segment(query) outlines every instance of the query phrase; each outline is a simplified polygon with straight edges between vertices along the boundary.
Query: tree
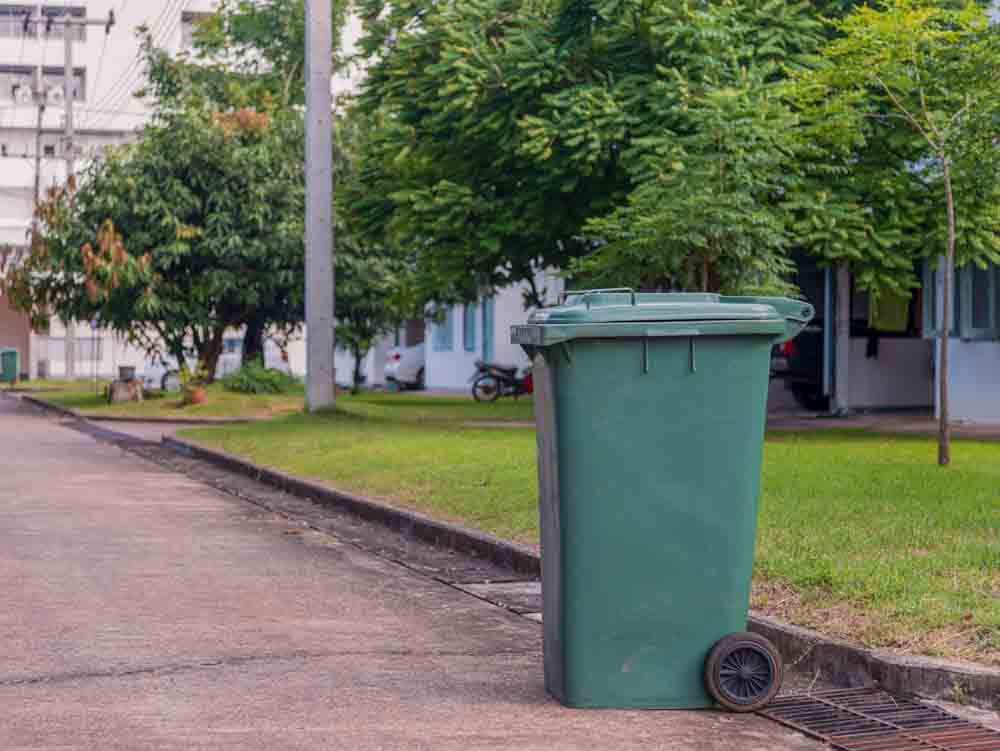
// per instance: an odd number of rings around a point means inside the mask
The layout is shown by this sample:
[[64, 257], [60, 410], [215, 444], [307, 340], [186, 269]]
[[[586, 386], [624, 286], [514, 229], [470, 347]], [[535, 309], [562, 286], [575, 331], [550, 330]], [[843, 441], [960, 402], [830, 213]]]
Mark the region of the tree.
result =
[[996, 94], [1000, 80], [1000, 36], [981, 7], [972, 3], [958, 10], [930, 0], [886, 0], [877, 7], [859, 7], [836, 25], [842, 35], [823, 50], [824, 65], [800, 78], [798, 92], [817, 120], [823, 121], [827, 133], [863, 145], [873, 130], [888, 131], [909, 145], [905, 167], [908, 179], [922, 188], [927, 216], [931, 218], [933, 243], [924, 250], [925, 255], [943, 254], [942, 314], [938, 376], [939, 436], [939, 464], [950, 463], [950, 438], [948, 382], [953, 277], [956, 264], [1000, 262], [1000, 156], [996, 141], [1000, 107]]
[[[247, 94], [261, 104], [263, 99], [269, 99], [282, 107], [304, 103], [305, 26], [306, 20], [304, 0], [219, 0], [213, 12], [200, 22], [194, 33], [194, 65], [188, 55], [179, 56], [174, 62], [184, 66], [188, 77], [206, 84], [214, 84], [217, 90], [232, 85], [235, 79], [241, 82]], [[334, 41], [339, 40], [345, 20], [347, 4], [344, 0], [333, 0], [331, 25]], [[334, 47], [334, 71], [342, 68], [345, 63], [335, 42]]]
[[354, 362], [352, 377], [353, 390], [357, 392], [363, 384], [362, 366], [365, 358], [378, 338], [395, 330], [406, 318], [409, 311], [402, 296], [407, 269], [404, 261], [399, 254], [384, 248], [361, 248], [352, 239], [340, 234], [335, 262], [337, 279], [337, 295], [335, 304], [336, 334], [338, 345], [351, 352]]
[[[657, 79], [658, 95], [647, 97], [644, 132], [621, 151], [621, 165], [631, 177], [631, 190], [623, 203], [606, 215], [592, 218], [584, 227], [597, 249], [571, 267], [591, 283], [607, 286], [624, 284], [645, 288], [739, 292], [787, 292], [793, 213], [790, 200], [799, 196], [804, 185], [799, 164], [803, 149], [799, 120], [782, 99], [779, 85], [788, 69], [801, 68], [821, 40], [821, 25], [803, 4], [777, 7], [770, 3], [721, 3], [677, 8], [673, 15], [674, 42], [664, 53], [671, 70]], [[555, 138], [559, 124], [551, 122], [544, 135]]]
[[[139, 95], [152, 99], [160, 110], [189, 107], [194, 100], [206, 102], [223, 111], [251, 108], [261, 111], [277, 113], [304, 104], [305, 16], [304, 0], [221, 0], [212, 13], [199, 22], [194, 34], [194, 53], [182, 52], [175, 55], [153, 47], [147, 33], [144, 48], [150, 84]], [[263, 299], [247, 321], [243, 341], [243, 360], [263, 359], [265, 334], [281, 331], [289, 333], [288, 309], [280, 298]], [[346, 2], [335, 0], [331, 9], [334, 38], [339, 39], [346, 13]], [[342, 69], [345, 64], [335, 44], [334, 70]]]
[[347, 195], [364, 193], [365, 186], [361, 184], [360, 149], [364, 133], [368, 132], [370, 123], [361, 111], [352, 108], [335, 120], [335, 171], [339, 189], [335, 197], [334, 213], [338, 246], [335, 262], [337, 293], [335, 301], [336, 338], [339, 346], [351, 353], [354, 363], [352, 377], [353, 390], [361, 388], [363, 361], [378, 338], [393, 331], [408, 318], [422, 315], [421, 299], [415, 295], [412, 275], [413, 263], [409, 255], [395, 248], [367, 240], [356, 231], [357, 217], [352, 211], [352, 202]]
[[242, 326], [262, 305], [285, 311], [286, 321], [301, 321], [303, 280], [303, 243], [302, 120], [297, 114], [273, 115], [248, 109], [227, 113], [190, 103], [189, 107], [161, 113], [145, 128], [140, 143], [109, 151], [82, 174], [78, 185], [52, 189], [37, 210], [41, 231], [35, 235], [29, 257], [6, 278], [5, 287], [16, 305], [36, 317], [54, 313], [67, 320], [99, 317], [105, 326], [130, 338], [153, 355], [169, 352], [183, 365], [188, 345], [196, 350], [200, 369], [212, 380], [227, 328]]
[[[776, 88], [790, 70], [807, 65], [826, 36], [816, 8], [839, 10], [851, 2], [793, 3], [758, 0], [675, 3], [664, 0], [559, 0], [540, 4], [513, 0], [471, 0], [454, 5], [412, 0], [396, 3], [366, 0], [360, 6], [367, 30], [361, 46], [373, 62], [359, 102], [375, 123], [364, 150], [365, 190], [354, 198], [367, 237], [388, 238], [417, 251], [417, 273], [429, 295], [445, 301], [469, 299], [483, 290], [519, 281], [531, 283], [538, 267], [571, 267], [588, 278], [607, 282], [701, 289], [701, 274], [680, 273], [681, 268], [708, 257], [710, 286], [730, 289], [775, 286], [784, 270], [789, 226], [805, 209], [790, 196], [815, 184], [793, 184], [804, 175], [786, 166], [805, 157], [795, 153], [795, 123]], [[744, 177], [740, 182], [708, 175], [719, 155]], [[712, 228], [712, 206], [722, 200], [732, 225], [724, 234]], [[650, 213], [681, 197], [696, 212]], [[761, 104], [783, 127], [768, 127], [753, 109]], [[695, 196], [685, 192], [689, 181], [700, 185]], [[746, 148], [765, 148], [759, 159]]]

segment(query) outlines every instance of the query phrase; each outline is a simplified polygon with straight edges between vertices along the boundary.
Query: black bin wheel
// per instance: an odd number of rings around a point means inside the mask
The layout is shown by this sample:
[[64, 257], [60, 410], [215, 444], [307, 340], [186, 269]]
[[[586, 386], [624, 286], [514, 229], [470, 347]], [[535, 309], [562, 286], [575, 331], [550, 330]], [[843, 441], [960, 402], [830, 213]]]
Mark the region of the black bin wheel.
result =
[[726, 635], [714, 645], [705, 662], [705, 681], [708, 692], [722, 707], [734, 712], [754, 712], [766, 706], [778, 692], [782, 684], [783, 666], [781, 656], [771, 642], [760, 635], [748, 632], [739, 632]]

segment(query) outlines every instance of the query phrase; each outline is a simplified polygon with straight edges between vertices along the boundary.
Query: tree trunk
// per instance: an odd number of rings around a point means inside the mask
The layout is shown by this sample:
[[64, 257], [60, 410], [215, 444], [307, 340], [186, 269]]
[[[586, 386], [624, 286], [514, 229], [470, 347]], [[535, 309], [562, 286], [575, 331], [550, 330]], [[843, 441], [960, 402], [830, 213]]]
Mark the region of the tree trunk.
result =
[[226, 326], [220, 326], [211, 332], [211, 336], [199, 346], [199, 356], [198, 369], [205, 371], [205, 382], [208, 384], [214, 383], [219, 359], [222, 353], [224, 336]]
[[354, 360], [353, 366], [352, 389], [352, 393], [359, 393], [362, 383], [362, 371], [363, 359], [367, 354], [367, 350], [362, 350], [359, 348], [352, 348], [352, 353]]
[[266, 321], [261, 318], [254, 316], [246, 324], [246, 330], [244, 335], [242, 353], [242, 359], [243, 363], [247, 363], [257, 360], [264, 364], [264, 335], [266, 327]]
[[948, 466], [950, 462], [950, 443], [951, 437], [949, 399], [949, 344], [952, 316], [952, 296], [955, 256], [956, 231], [955, 226], [954, 201], [950, 171], [950, 160], [943, 158], [943, 166], [948, 222], [948, 242], [942, 286], [942, 318], [940, 334], [940, 355], [938, 373], [939, 417], [939, 435], [938, 462], [940, 466]]

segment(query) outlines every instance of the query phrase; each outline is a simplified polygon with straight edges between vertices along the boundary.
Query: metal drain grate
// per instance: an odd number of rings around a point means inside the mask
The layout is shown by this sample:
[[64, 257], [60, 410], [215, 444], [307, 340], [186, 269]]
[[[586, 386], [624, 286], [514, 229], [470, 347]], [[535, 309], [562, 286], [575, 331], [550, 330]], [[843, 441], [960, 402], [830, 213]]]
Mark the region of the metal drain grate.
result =
[[760, 714], [826, 742], [843, 751], [926, 751], [931, 748], [940, 751], [1000, 751], [1000, 732], [960, 718], [934, 706], [896, 697], [876, 688], [864, 688], [821, 691], [808, 694], [780, 696], [771, 702]]

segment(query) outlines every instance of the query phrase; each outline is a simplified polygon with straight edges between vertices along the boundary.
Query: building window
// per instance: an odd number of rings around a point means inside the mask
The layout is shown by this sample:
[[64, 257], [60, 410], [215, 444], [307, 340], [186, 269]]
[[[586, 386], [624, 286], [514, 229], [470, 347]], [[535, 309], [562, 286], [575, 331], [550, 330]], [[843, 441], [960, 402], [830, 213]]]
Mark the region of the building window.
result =
[[0, 4], [0, 38], [21, 38], [25, 36], [33, 36], [33, 30], [32, 25], [28, 24], [28, 32], [25, 34], [25, 18], [34, 12], [34, 6]]
[[[0, 100], [11, 101], [21, 104], [31, 104], [35, 102], [34, 94], [36, 69], [29, 66], [0, 65]], [[64, 72], [62, 68], [46, 67], [42, 71], [42, 90], [46, 93], [47, 105], [60, 106], [65, 99], [64, 84]], [[81, 67], [74, 70], [73, 92], [75, 101], [86, 101], [86, 69]]]
[[[58, 106], [65, 97], [64, 86], [64, 72], [62, 68], [46, 67], [42, 73], [42, 85], [47, 97], [48, 104]], [[74, 69], [73, 84], [74, 101], [86, 101], [86, 68], [81, 68]]]
[[1000, 339], [1000, 302], [998, 292], [1000, 285], [1000, 267], [989, 265], [983, 269], [971, 262], [956, 275], [956, 282], [961, 288], [959, 295], [962, 303], [960, 334], [962, 339]]
[[[939, 336], [941, 323], [940, 296], [941, 275], [938, 268], [933, 268], [930, 263], [926, 263], [924, 273], [924, 337], [935, 338]], [[950, 336], [958, 336], [961, 318], [961, 292], [960, 271], [956, 270], [953, 277], [952, 322]]]
[[209, 13], [203, 13], [187, 11], [182, 13], [181, 28], [181, 49], [192, 49], [194, 42], [194, 36], [199, 24], [211, 16]]
[[434, 351], [443, 352], [452, 351], [454, 338], [453, 331], [453, 310], [449, 308], [445, 311], [444, 318], [440, 321], [435, 321], [432, 326], [432, 347]]
[[[983, 268], [972, 263], [954, 270], [953, 323], [950, 336], [970, 340], [985, 340], [1000, 339], [1000, 267], [991, 264]], [[940, 272], [927, 264], [924, 276], [924, 306], [925, 336], [936, 337], [940, 334]]]
[[[51, 39], [63, 39], [68, 27], [72, 41], [86, 42], [86, 26], [82, 24], [72, 24], [68, 26], [63, 23], [53, 23], [46, 36]], [[44, 6], [41, 11], [44, 18], [61, 19], [67, 16], [74, 19], [82, 19], [86, 17], [86, 9], [78, 6]], [[43, 22], [38, 30], [44, 34], [46, 27]]]
[[30, 66], [0, 65], [0, 100], [17, 102], [23, 104], [29, 104], [33, 102], [33, 88], [32, 84], [34, 71]]
[[464, 306], [463, 329], [463, 342], [465, 351], [470, 352], [474, 352], [476, 348], [476, 329], [477, 321], [476, 310], [477, 306], [474, 304], [467, 304]]

